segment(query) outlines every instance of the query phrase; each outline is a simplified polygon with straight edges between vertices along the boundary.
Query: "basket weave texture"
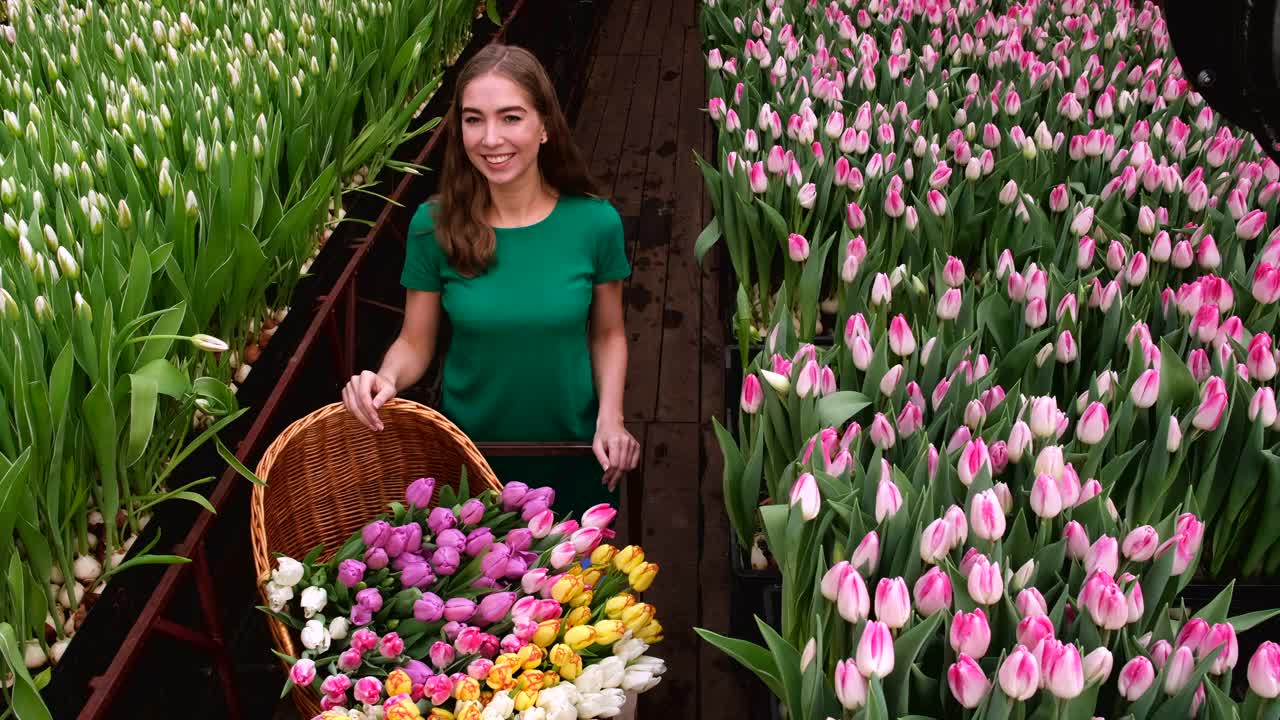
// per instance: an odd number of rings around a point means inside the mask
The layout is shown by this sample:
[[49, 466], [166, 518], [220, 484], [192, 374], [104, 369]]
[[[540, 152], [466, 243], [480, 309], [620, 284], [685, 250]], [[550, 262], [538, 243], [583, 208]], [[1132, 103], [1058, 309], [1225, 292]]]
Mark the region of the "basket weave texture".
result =
[[[265, 584], [275, 563], [275, 552], [300, 559], [320, 542], [325, 546], [324, 560], [332, 556], [348, 538], [375, 516], [388, 511], [387, 503], [403, 499], [406, 487], [418, 477], [435, 477], [437, 494], [442, 486], [458, 487], [464, 464], [472, 494], [502, 486], [473, 442], [443, 415], [419, 403], [395, 398], [378, 411], [385, 429], [372, 433], [350, 414], [341, 403], [330, 404], [294, 422], [268, 447], [255, 472], [267, 485], [253, 487], [250, 528], [256, 575], [265, 600]], [[276, 650], [297, 658], [297, 646], [288, 628], [273, 618], [267, 618]], [[313, 692], [295, 691], [291, 694], [304, 719], [320, 713], [319, 697]]]

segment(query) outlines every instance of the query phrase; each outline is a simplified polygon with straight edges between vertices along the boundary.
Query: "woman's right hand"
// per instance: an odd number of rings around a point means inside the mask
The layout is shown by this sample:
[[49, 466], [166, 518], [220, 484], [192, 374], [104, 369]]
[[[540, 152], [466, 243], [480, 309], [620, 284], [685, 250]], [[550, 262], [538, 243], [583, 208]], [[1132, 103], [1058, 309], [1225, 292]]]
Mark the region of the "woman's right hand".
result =
[[378, 415], [378, 411], [385, 403], [396, 395], [397, 391], [395, 382], [377, 373], [366, 370], [358, 375], [354, 375], [342, 391], [343, 402], [346, 408], [364, 425], [375, 431], [380, 431], [385, 428]]

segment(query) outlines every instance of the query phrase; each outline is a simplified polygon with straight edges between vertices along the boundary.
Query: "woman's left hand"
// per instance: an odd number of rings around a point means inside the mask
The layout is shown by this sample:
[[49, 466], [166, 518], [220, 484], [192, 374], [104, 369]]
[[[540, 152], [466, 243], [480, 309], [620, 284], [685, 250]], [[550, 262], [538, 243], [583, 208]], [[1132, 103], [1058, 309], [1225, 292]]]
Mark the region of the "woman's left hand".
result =
[[616, 488], [625, 473], [637, 467], [640, 459], [640, 447], [638, 442], [626, 429], [622, 423], [599, 423], [592, 444], [594, 453], [604, 472], [602, 482], [612, 491]]

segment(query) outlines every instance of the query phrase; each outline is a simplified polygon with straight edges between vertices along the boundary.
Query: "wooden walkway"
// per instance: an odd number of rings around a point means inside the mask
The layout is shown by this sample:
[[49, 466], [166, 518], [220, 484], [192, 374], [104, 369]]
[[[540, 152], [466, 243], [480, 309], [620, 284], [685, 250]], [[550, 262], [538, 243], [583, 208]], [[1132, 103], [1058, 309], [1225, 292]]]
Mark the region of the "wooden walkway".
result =
[[697, 638], [693, 626], [728, 633], [730, 581], [728, 535], [721, 494], [720, 454], [710, 424], [723, 407], [723, 333], [719, 320], [716, 258], [699, 269], [692, 248], [711, 211], [692, 153], [707, 155], [712, 133], [705, 114], [705, 63], [697, 27], [698, 0], [609, 0], [597, 31], [575, 134], [595, 174], [612, 193], [613, 202], [623, 217], [633, 269], [624, 294], [630, 355], [626, 402], [629, 427], [644, 448], [643, 466], [627, 478], [620, 527], [662, 567], [658, 582], [646, 595], [658, 606], [667, 639], [659, 649], [670, 666], [664, 681], [642, 699], [640, 718], [739, 719], [748, 716], [740, 671], [732, 661]]

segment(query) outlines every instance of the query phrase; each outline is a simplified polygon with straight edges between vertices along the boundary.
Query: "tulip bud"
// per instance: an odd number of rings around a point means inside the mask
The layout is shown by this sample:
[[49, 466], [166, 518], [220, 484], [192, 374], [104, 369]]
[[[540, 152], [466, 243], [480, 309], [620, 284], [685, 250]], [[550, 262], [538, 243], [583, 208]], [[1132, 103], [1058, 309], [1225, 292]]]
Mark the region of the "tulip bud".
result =
[[1249, 662], [1247, 675], [1250, 689], [1264, 700], [1271, 700], [1280, 697], [1280, 646], [1270, 640], [1262, 643]]
[[902, 578], [882, 578], [876, 587], [875, 607], [877, 619], [891, 629], [897, 629], [903, 627], [910, 618], [911, 612], [910, 595], [905, 582]]
[[917, 611], [923, 616], [927, 617], [951, 606], [953, 592], [949, 575], [934, 565], [917, 580], [914, 587], [914, 597]]
[[958, 656], [957, 661], [949, 667], [947, 676], [948, 684], [954, 698], [964, 707], [971, 710], [977, 708], [990, 690], [991, 685], [981, 668], [973, 658], [963, 653]]
[[857, 710], [866, 704], [868, 691], [867, 684], [854, 659], [846, 659], [838, 662], [835, 669], [835, 691], [841, 706], [847, 710]]
[[1032, 653], [1020, 644], [1005, 660], [998, 672], [999, 683], [1006, 696], [1015, 700], [1027, 700], [1034, 695], [1040, 684], [1040, 670], [1039, 665]]
[[1169, 695], [1176, 695], [1189, 681], [1194, 668], [1195, 661], [1190, 647], [1182, 646], [1175, 650], [1169, 658], [1165, 669], [1164, 692]]
[[865, 625], [856, 653], [857, 668], [864, 677], [876, 676], [882, 678], [886, 677], [893, 671], [895, 659], [894, 654], [893, 638], [888, 627], [883, 622], [871, 621]]
[[1117, 680], [1117, 688], [1120, 694], [1130, 702], [1135, 702], [1144, 695], [1155, 681], [1156, 671], [1150, 660], [1142, 656], [1136, 656], [1123, 666]]
[[986, 616], [982, 608], [977, 608], [971, 613], [957, 612], [952, 621], [949, 637], [951, 647], [958, 653], [962, 653], [980, 659], [985, 655], [989, 647], [991, 639], [990, 627]]

